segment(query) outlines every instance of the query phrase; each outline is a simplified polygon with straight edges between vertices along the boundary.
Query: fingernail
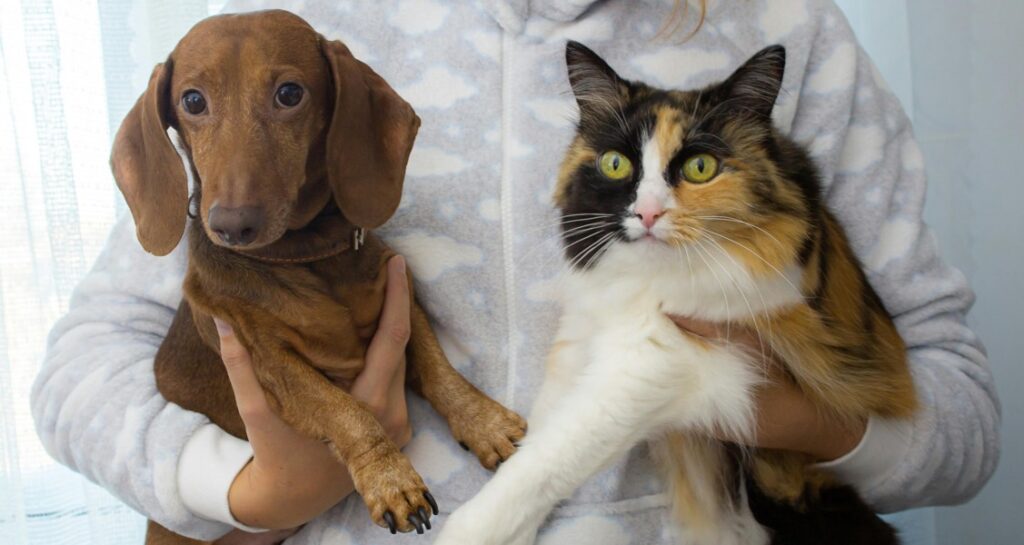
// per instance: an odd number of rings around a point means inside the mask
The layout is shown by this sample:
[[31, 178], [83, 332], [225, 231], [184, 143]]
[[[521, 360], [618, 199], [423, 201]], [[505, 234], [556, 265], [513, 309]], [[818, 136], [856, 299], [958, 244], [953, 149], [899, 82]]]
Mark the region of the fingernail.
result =
[[214, 319], [215, 325], [219, 335], [222, 337], [229, 335], [233, 333], [233, 331], [230, 325], [215, 317]]
[[393, 259], [396, 261], [399, 272], [405, 273], [406, 265], [404, 257], [400, 255], [396, 255]]

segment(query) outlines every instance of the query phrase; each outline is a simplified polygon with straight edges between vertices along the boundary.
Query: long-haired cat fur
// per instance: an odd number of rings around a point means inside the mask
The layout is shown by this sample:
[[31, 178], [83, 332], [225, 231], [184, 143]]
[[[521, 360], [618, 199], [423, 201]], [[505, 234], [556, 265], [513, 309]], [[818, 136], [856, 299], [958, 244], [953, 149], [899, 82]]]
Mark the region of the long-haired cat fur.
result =
[[902, 341], [882, 303], [869, 284], [839, 224], [823, 203], [818, 172], [806, 151], [772, 126], [771, 114], [783, 81], [785, 50], [778, 45], [761, 50], [723, 82], [695, 91], [664, 90], [621, 78], [603, 59], [579, 43], [569, 42], [566, 53], [570, 81], [580, 112], [577, 134], [562, 164], [555, 196], [568, 263], [560, 327], [549, 357], [546, 379], [530, 419], [530, 430], [519, 449], [477, 496], [453, 514], [442, 530], [438, 545], [529, 545], [550, 510], [600, 469], [643, 440], [665, 470], [680, 542], [691, 544], [896, 544], [896, 533], [870, 510], [852, 489], [834, 481], [807, 455], [787, 451], [737, 447], [710, 437], [723, 435], [754, 439], [755, 388], [769, 379], [760, 355], [727, 342], [711, 341], [681, 332], [667, 315], [677, 314], [756, 331], [765, 352], [773, 352], [784, 367], [781, 380], [791, 380], [816, 407], [841, 425], [876, 417], [909, 418], [917, 403]]

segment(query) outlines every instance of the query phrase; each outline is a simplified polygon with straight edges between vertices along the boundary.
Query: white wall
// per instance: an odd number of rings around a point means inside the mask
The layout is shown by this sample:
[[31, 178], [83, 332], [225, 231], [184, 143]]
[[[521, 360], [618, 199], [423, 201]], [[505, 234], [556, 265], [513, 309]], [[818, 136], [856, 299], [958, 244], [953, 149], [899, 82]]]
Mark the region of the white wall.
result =
[[1024, 160], [1024, 31], [1024, 2], [1017, 0], [838, 0], [861, 39], [911, 114], [925, 155], [930, 182], [926, 218], [937, 234], [947, 259], [966, 273], [978, 296], [969, 320], [986, 344], [1003, 406], [1002, 461], [993, 479], [978, 497], [965, 505], [917, 513], [915, 534], [927, 535], [927, 520], [932, 517], [935, 540], [940, 545], [966, 544], [1007, 545], [1024, 543], [1024, 394], [1024, 367], [1020, 361], [1024, 348], [1024, 330], [1021, 326], [1024, 292], [1016, 286], [1024, 277], [1024, 180], [1017, 162]]
[[1019, 163], [1024, 160], [1024, 23], [1024, 3], [1019, 0], [940, 1], [910, 0], [908, 4], [914, 89], [914, 116], [917, 132], [925, 154], [931, 183], [926, 217], [936, 230], [947, 257], [967, 274], [978, 296], [970, 321], [986, 344], [1003, 407], [1002, 458], [994, 478], [979, 496], [965, 506], [936, 510], [936, 532], [939, 544], [1024, 544], [1024, 381], [1024, 329], [1020, 324], [1024, 311], [1024, 291], [1017, 286], [1024, 278], [1024, 180]]

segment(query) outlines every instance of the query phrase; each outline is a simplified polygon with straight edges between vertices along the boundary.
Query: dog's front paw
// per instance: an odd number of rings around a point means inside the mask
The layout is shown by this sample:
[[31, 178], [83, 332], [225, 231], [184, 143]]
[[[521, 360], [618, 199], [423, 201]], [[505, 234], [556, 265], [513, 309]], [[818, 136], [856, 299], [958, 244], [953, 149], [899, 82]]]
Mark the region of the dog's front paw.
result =
[[460, 404], [459, 409], [448, 421], [453, 436], [463, 448], [474, 453], [484, 467], [493, 471], [516, 451], [518, 442], [526, 435], [527, 421], [519, 415], [481, 393], [475, 391], [475, 395], [468, 397], [466, 401]]
[[419, 475], [405, 456], [393, 444], [387, 443], [363, 456], [359, 462], [350, 463], [350, 470], [356, 490], [360, 493], [374, 520], [379, 526], [388, 528], [392, 533], [416, 531], [420, 535], [431, 528], [430, 516], [438, 514], [438, 506]]

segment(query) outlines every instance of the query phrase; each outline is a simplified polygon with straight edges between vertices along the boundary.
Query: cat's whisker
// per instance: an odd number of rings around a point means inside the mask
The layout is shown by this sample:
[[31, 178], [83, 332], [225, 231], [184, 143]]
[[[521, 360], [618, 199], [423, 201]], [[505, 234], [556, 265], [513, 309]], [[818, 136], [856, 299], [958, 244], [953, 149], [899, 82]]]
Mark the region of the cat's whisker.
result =
[[693, 216], [697, 219], [724, 221], [732, 222], [744, 225], [755, 229], [763, 233], [776, 243], [782, 248], [788, 248], [779, 239], [763, 228], [752, 223], [730, 216], [724, 216], [719, 215], [715, 216]]
[[[600, 229], [606, 226], [595, 226], [594, 229], [586, 230], [587, 234], [577, 239], [567, 243], [562, 247], [565, 249], [569, 249], [578, 244], [590, 238], [598, 235], [604, 232]], [[580, 234], [579, 232], [574, 234]]]
[[[612, 239], [605, 243], [601, 250], [593, 257], [592, 261], [598, 261], [609, 251], [611, 247], [618, 239], [617, 237], [613, 237]], [[615, 234], [618, 235], [617, 231]]]
[[695, 239], [692, 241], [698, 245], [693, 249], [695, 249], [707, 268], [714, 276], [721, 290], [726, 309], [727, 320], [726, 321], [726, 338], [731, 337], [731, 311], [728, 296], [723, 282], [718, 274], [704, 256], [707, 251], [700, 242], [699, 240]]
[[617, 214], [575, 214], [573, 215], [568, 215], [552, 220], [542, 222], [533, 228], [523, 231], [525, 233], [532, 233], [538, 231], [563, 227], [567, 224], [583, 223], [590, 221], [606, 220], [606, 218], [616, 218]]
[[589, 247], [585, 252], [581, 252], [580, 259], [575, 261], [575, 265], [582, 265], [586, 266], [593, 262], [593, 259], [604, 244], [614, 239], [617, 233], [613, 231], [604, 236]]
[[556, 238], [561, 238], [567, 235], [578, 235], [586, 233], [584, 236], [567, 244], [562, 247], [562, 251], [601, 233], [603, 229], [615, 225], [613, 224], [605, 225], [588, 225], [579, 227], [579, 230], [563, 233], [555, 233], [532, 245], [532, 247], [515, 261], [516, 267], [525, 264], [528, 257], [532, 257], [539, 250]]
[[[709, 255], [726, 275], [740, 294], [754, 323], [755, 329], [759, 339], [759, 343], [763, 345], [763, 338], [757, 324], [757, 317], [742, 287], [733, 274], [719, 261], [718, 257], [709, 251]], [[720, 245], [714, 244], [719, 250], [728, 255]], [[713, 243], [714, 241], [707, 239], [708, 243]], [[764, 355], [762, 350], [762, 361]]]
[[690, 115], [691, 121], [695, 120], [697, 113], [699, 110], [700, 106], [703, 96], [703, 90], [700, 90], [697, 95], [694, 105], [693, 109]]
[[[574, 93], [578, 102], [581, 106], [585, 104], [591, 106], [593, 109], [605, 112], [611, 116], [618, 126], [613, 128], [620, 130], [624, 136], [629, 134], [628, 123], [626, 119], [622, 103], [618, 100], [611, 100], [603, 87], [591, 88], [586, 85], [586, 79], [581, 79], [576, 85], [574, 89]], [[574, 75], [570, 73], [570, 79]]]
[[[586, 241], [601, 234], [600, 229], [595, 232], [589, 233], [582, 237], [562, 247], [562, 251], [551, 255], [546, 256], [546, 260], [538, 264], [539, 270], [548, 270], [553, 262], [561, 260], [564, 264], [568, 264], [571, 269], [571, 263], [565, 260], [564, 254], [565, 250], [575, 245]], [[602, 237], [599, 239], [589, 241], [590, 245], [600, 244], [606, 237]], [[560, 283], [565, 281], [564, 275], [558, 275], [557, 279]], [[576, 257], [591, 249], [588, 245], [583, 252], [579, 252]], [[611, 224], [603, 227], [612, 227], [616, 224]], [[522, 262], [522, 258], [517, 261], [517, 265]], [[615, 234], [614, 230], [609, 234]], [[535, 252], [535, 250], [531, 250], [529, 253]]]
[[563, 214], [559, 217], [563, 218], [584, 217], [600, 216], [609, 217], [617, 215], [612, 213], [590, 212], [586, 212], [584, 213], [579, 213]]
[[597, 223], [598, 222], [606, 224], [612, 224], [616, 222], [606, 218], [595, 217], [597, 218], [579, 218], [561, 221], [558, 227], [563, 228], [575, 226], [578, 224]]
[[608, 233], [603, 237], [599, 239], [588, 247], [574, 258], [570, 263], [570, 267], [573, 269], [579, 265], [584, 264], [584, 260], [588, 260], [588, 264], [589, 262], [588, 254], [596, 255], [595, 248], [599, 248], [604, 243], [613, 237], [618, 233], [614, 231]]
[[[717, 104], [707, 112], [705, 114], [698, 123], [694, 124], [694, 128], [698, 128], [704, 124], [704, 122], [718, 114], [719, 110], [728, 107], [736, 108], [757, 115], [761, 115], [751, 109], [737, 104], [746, 101], [748, 98], [741, 96], [737, 96], [722, 101]], [[775, 99], [773, 96], [771, 100], [773, 104]]]
[[758, 253], [747, 246], [740, 243], [725, 235], [708, 230], [707, 233], [719, 237], [740, 247], [746, 250], [759, 259], [777, 274], [802, 297], [802, 291], [796, 286], [792, 282], [784, 273]]
[[575, 225], [568, 229], [564, 230], [552, 228], [553, 232], [539, 242], [534, 244], [537, 245], [542, 244], [559, 237], [564, 237], [586, 231], [592, 229], [611, 227], [616, 226], [615, 222], [602, 221], [600, 222], [591, 222], [580, 225]]
[[[582, 260], [585, 256], [585, 254], [600, 244], [609, 237], [612, 233], [607, 233], [603, 236], [590, 242], [586, 248], [571, 259], [565, 260], [562, 261], [565, 266], [565, 270], [571, 271], [575, 270], [575, 266], [582, 262]], [[561, 273], [556, 276], [556, 282], [563, 284], [567, 279], [565, 274]]]
[[593, 222], [575, 226], [555, 234], [554, 236], [566, 236], [583, 232], [593, 229], [615, 226], [614, 222], [602, 221], [604, 222], [593, 223]]
[[694, 271], [689, 251], [688, 244], [683, 243], [681, 246], [684, 251], [686, 255], [686, 259], [689, 270], [690, 276], [691, 289], [691, 293], [696, 293], [695, 284]]
[[697, 129], [695, 126], [694, 129], [689, 132], [688, 137], [690, 139], [695, 139], [699, 137], [702, 140], [712, 140], [717, 142], [721, 146], [717, 148], [712, 146], [709, 151], [712, 151], [723, 154], [727, 154], [730, 147], [721, 137], [713, 133]]
[[[744, 272], [759, 296], [762, 306], [762, 312], [764, 316], [764, 320], [768, 329], [768, 339], [770, 340], [773, 334], [771, 321], [768, 311], [768, 307], [760, 287], [751, 274], [745, 267], [741, 267], [734, 257], [716, 241], [708, 238], [706, 241], [712, 244], [720, 250], [733, 264], [738, 269]], [[762, 333], [759, 325], [756, 313], [754, 313], [749, 302], [741, 290], [749, 311], [754, 322], [754, 328], [758, 338], [761, 356], [761, 361], [764, 366], [762, 370], [765, 374], [764, 378], [767, 379], [767, 362], [765, 350], [765, 338]]]
[[[578, 244], [594, 237], [597, 237], [609, 234], [602, 231], [596, 231], [588, 234], [572, 242], [565, 245], [565, 249], [569, 249]], [[590, 247], [589, 245], [580, 252], [581, 253]], [[591, 241], [588, 244], [594, 243], [596, 241]]]

